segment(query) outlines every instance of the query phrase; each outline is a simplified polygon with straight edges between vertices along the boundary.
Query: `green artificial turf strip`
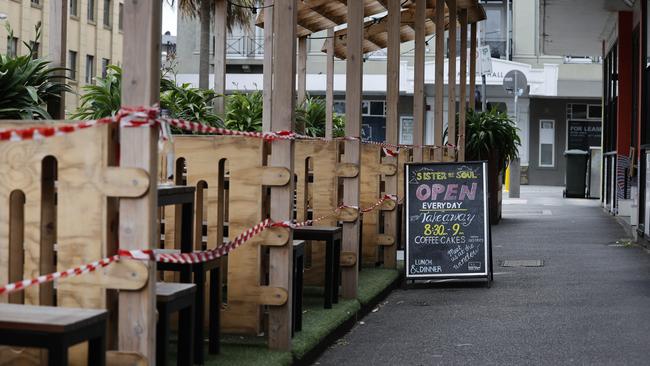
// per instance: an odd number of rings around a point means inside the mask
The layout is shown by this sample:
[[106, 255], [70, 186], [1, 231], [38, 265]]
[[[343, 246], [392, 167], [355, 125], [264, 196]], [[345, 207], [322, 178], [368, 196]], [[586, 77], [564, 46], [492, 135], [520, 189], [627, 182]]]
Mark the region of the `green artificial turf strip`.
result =
[[398, 278], [399, 274], [398, 270], [393, 269], [373, 268], [365, 268], [365, 266], [359, 274], [359, 283], [358, 298], [361, 304], [364, 305], [368, 304], [374, 298], [390, 285], [394, 281]]
[[340, 325], [350, 318], [355, 316], [360, 307], [358, 300], [346, 300], [340, 299], [338, 304], [333, 304], [332, 309], [323, 309], [323, 297], [303, 297], [303, 312], [302, 331], [296, 333], [292, 345], [292, 353], [296, 359], [301, 359], [312, 349], [316, 347], [322, 340], [336, 329]]
[[205, 365], [208, 366], [233, 366], [250, 365], [273, 366], [287, 366], [292, 364], [291, 352], [270, 351], [266, 345], [255, 346], [249, 345], [225, 344], [221, 343], [221, 353], [218, 355], [207, 355]]

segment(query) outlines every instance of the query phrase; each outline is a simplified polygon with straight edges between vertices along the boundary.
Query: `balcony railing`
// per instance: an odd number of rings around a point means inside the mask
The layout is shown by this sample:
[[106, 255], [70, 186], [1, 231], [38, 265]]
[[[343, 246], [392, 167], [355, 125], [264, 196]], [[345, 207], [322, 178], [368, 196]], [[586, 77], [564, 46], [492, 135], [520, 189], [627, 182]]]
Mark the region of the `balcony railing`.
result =
[[228, 58], [262, 58], [264, 54], [264, 37], [238, 36], [240, 37], [229, 37], [226, 41], [226, 50]]

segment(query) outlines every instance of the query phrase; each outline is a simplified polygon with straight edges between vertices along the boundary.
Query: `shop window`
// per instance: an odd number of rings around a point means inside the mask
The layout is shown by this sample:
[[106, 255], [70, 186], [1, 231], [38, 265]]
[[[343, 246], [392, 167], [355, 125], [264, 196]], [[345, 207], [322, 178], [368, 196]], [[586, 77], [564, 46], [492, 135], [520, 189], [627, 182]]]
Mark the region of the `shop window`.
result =
[[333, 109], [334, 113], [341, 114], [345, 114], [345, 101], [334, 101], [333, 104]]
[[414, 121], [412, 116], [401, 116], [400, 119], [400, 134], [399, 143], [402, 144], [409, 145], [413, 144], [413, 121]]
[[370, 115], [370, 102], [368, 101], [362, 101], [362, 115]]
[[539, 167], [554, 167], [555, 165], [555, 120], [540, 120], [539, 143]]
[[588, 106], [587, 117], [589, 119], [601, 119], [602, 117], [602, 106], [600, 105], [590, 105]]

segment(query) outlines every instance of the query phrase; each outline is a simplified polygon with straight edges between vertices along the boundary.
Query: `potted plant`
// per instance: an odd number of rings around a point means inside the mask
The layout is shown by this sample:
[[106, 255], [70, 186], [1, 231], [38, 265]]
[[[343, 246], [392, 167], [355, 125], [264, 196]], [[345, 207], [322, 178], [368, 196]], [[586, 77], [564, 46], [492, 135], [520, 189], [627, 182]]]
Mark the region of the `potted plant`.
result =
[[503, 173], [508, 163], [518, 157], [518, 149], [521, 143], [515, 122], [511, 120], [507, 114], [492, 107], [491, 111], [482, 112], [468, 110], [466, 119], [465, 146], [467, 160], [488, 160], [488, 188], [490, 196], [490, 216], [492, 224], [497, 224], [501, 218], [501, 206], [502, 196], [501, 189], [503, 181]]
[[[0, 54], [0, 119], [21, 119], [25, 120], [46, 119], [52, 119], [46, 108], [48, 103], [60, 99], [60, 94], [73, 92], [66, 82], [66, 78], [63, 74], [67, 69], [60, 67], [53, 67], [49, 61], [36, 57], [37, 50], [33, 45], [38, 44], [41, 37], [41, 26], [40, 22], [35, 26], [36, 36], [32, 44], [24, 43], [29, 50], [28, 54], [14, 57]], [[10, 38], [13, 37], [13, 32], [7, 23], [6, 28]]]

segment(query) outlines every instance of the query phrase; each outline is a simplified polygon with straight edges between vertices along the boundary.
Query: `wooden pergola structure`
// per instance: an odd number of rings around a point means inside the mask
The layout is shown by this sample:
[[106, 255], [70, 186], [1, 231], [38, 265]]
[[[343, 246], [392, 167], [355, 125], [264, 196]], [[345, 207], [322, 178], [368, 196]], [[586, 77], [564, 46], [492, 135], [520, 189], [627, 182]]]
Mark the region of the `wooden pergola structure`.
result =
[[[265, 9], [258, 22], [265, 30], [264, 88], [264, 131], [294, 130], [295, 97], [304, 98], [306, 85], [306, 37], [315, 32], [328, 30], [327, 102], [328, 106], [327, 134], [332, 137], [333, 63], [335, 55], [346, 59], [346, 137], [361, 136], [363, 54], [386, 46], [388, 55], [387, 86], [387, 143], [398, 144], [398, 115], [400, 43], [415, 40], [414, 143], [414, 161], [422, 161], [424, 120], [424, 67], [425, 35], [436, 33], [436, 98], [435, 139], [437, 159], [463, 159], [464, 103], [460, 103], [460, 132], [450, 125], [448, 141], [455, 142], [458, 135], [458, 155], [442, 149], [444, 30], [449, 30], [451, 55], [456, 55], [456, 28], [460, 26], [462, 50], [467, 47], [467, 25], [471, 24], [470, 76], [475, 74], [476, 22], [485, 18], [484, 12], [476, 0], [265, 0]], [[138, 128], [120, 127], [119, 167], [138, 172], [141, 181], [126, 179], [120, 182], [135, 182], [149, 188], [120, 198], [118, 235], [121, 250], [153, 250], [157, 231], [156, 194], [158, 162], [158, 130], [154, 128]], [[153, 0], [126, 0], [124, 10], [123, 75], [122, 105], [153, 107], [159, 100], [162, 2]], [[137, 288], [121, 288], [116, 301], [119, 305], [116, 364], [123, 364], [124, 357], [131, 356], [151, 364], [155, 363], [156, 314], [155, 309], [156, 261], [139, 263], [144, 277]], [[269, 246], [268, 286], [288, 293], [287, 298], [268, 305], [268, 344], [271, 349], [291, 349], [293, 261], [291, 228], [287, 228], [288, 240]], [[359, 256], [359, 224], [361, 145], [360, 139], [345, 139], [343, 163], [356, 167], [357, 172], [343, 177], [343, 203], [354, 211], [351, 219], [344, 221], [342, 251]], [[225, 92], [225, 52], [227, 0], [215, 0], [215, 92]], [[294, 201], [294, 179], [286, 179], [290, 183], [270, 187], [270, 218], [274, 223], [293, 219]], [[290, 139], [272, 140], [266, 168], [294, 172], [294, 141]], [[58, 9], [51, 28], [61, 31], [61, 37], [49, 37], [56, 62], [65, 64], [65, 27], [67, 16], [67, 1], [53, 0], [53, 8]], [[358, 265], [357, 261], [342, 270], [343, 298], [357, 298]], [[450, 117], [455, 117], [455, 63], [450, 63]], [[460, 100], [466, 101], [466, 53], [461, 51]], [[396, 236], [398, 221], [395, 210], [387, 212], [385, 231]], [[397, 174], [386, 179], [386, 194], [397, 194]], [[385, 267], [395, 267], [395, 243], [384, 256]], [[380, 21], [364, 21], [365, 17], [375, 16], [384, 12], [388, 14]], [[346, 23], [348, 27], [336, 33], [333, 28]], [[474, 78], [470, 77], [470, 96], [473, 95]], [[396, 157], [386, 156], [385, 161], [395, 161]], [[223, 104], [216, 104], [217, 111], [223, 110]], [[296, 49], [300, 52], [297, 66]], [[299, 81], [296, 91], [296, 76]]]
[[[467, 26], [471, 26], [471, 38], [470, 75], [475, 75], [476, 49], [476, 22], [486, 19], [485, 11], [476, 0], [370, 0], [356, 1], [305, 0], [297, 1], [295, 35], [298, 39], [297, 100], [301, 102], [306, 94], [307, 39], [311, 34], [327, 30], [327, 40], [323, 48], [327, 55], [327, 73], [326, 102], [327, 108], [326, 137], [332, 137], [334, 56], [346, 61], [346, 136], [360, 136], [362, 91], [363, 55], [382, 49], [387, 48], [387, 116], [386, 121], [387, 143], [398, 144], [399, 119], [398, 115], [400, 43], [415, 41], [414, 133], [414, 145], [424, 146], [425, 103], [424, 86], [425, 37], [434, 34], [443, 36], [436, 36], [436, 89], [434, 146], [443, 147], [444, 69], [444, 32], [448, 31], [450, 54], [456, 55], [457, 28], [460, 28], [461, 49], [467, 49]], [[466, 103], [460, 103], [460, 131], [456, 131], [455, 123], [449, 124], [448, 139], [450, 145], [458, 145], [458, 149], [437, 148], [433, 156], [438, 160], [464, 160], [464, 127]], [[265, 47], [264, 78], [265, 106], [277, 107], [277, 101], [272, 99], [267, 91], [278, 87], [269, 75], [276, 73], [272, 62], [274, 55], [295, 54], [287, 45]], [[449, 120], [454, 122], [456, 114], [456, 62], [449, 62]], [[356, 251], [358, 247], [359, 228], [357, 222], [344, 224], [344, 251]], [[343, 276], [343, 295], [348, 298], [355, 298], [358, 280], [356, 268], [345, 268]], [[345, 204], [359, 205], [359, 178], [345, 178], [344, 182]], [[270, 35], [277, 34], [277, 28], [268, 19], [276, 7], [265, 9], [258, 17], [257, 25], [265, 29], [265, 40], [274, 41]], [[460, 84], [458, 100], [467, 100], [467, 52], [460, 52]], [[346, 140], [345, 153], [346, 163], [359, 164], [359, 142]], [[386, 230], [389, 235], [396, 233], [396, 212], [388, 212]], [[397, 177], [387, 177], [386, 193], [397, 193]], [[423, 149], [418, 147], [414, 149], [414, 161], [423, 161]], [[384, 260], [387, 265], [393, 267], [396, 259], [389, 254]], [[474, 78], [470, 77], [469, 95], [474, 96]], [[334, 32], [333, 27], [347, 26]], [[271, 125], [266, 117], [264, 126]], [[396, 158], [386, 157], [387, 163]], [[267, 0], [266, 5], [272, 4], [272, 0]]]

